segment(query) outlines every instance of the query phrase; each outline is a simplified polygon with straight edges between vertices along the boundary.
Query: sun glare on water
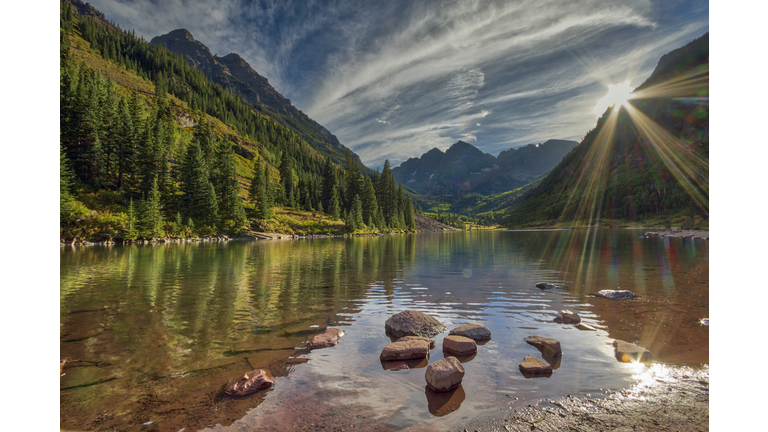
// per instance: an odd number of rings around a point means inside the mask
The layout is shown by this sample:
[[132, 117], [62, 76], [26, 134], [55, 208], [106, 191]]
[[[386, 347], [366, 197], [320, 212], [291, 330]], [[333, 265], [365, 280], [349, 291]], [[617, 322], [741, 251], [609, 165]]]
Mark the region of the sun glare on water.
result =
[[593, 110], [594, 114], [598, 116], [602, 115], [609, 106], [620, 105], [627, 106], [627, 101], [635, 97], [630, 86], [630, 81], [628, 80], [621, 84], [608, 85], [608, 93], [598, 101]]

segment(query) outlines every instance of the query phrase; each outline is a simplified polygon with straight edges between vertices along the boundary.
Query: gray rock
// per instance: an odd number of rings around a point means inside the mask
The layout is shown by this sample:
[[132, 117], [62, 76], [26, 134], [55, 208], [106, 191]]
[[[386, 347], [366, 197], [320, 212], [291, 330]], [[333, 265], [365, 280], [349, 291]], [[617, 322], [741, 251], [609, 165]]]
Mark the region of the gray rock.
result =
[[407, 310], [394, 315], [387, 320], [385, 324], [385, 332], [393, 337], [414, 336], [431, 337], [448, 329], [433, 317], [418, 311], [412, 310]]
[[478, 324], [466, 324], [461, 326], [450, 331], [449, 335], [455, 335], [462, 336], [478, 341], [487, 340], [491, 339], [491, 334], [490, 330], [486, 327]]
[[632, 298], [636, 295], [630, 291], [626, 290], [600, 290], [597, 294], [598, 296], [614, 300], [625, 299]]
[[458, 387], [461, 383], [465, 373], [464, 369], [460, 362], [457, 358], [450, 356], [433, 363], [428, 366], [426, 371], [425, 378], [428, 387], [434, 391], [439, 392], [449, 391]]
[[554, 322], [558, 323], [567, 324], [578, 324], [581, 320], [578, 314], [569, 310], [561, 310], [559, 315], [555, 318], [554, 317]]
[[552, 357], [561, 356], [562, 354], [560, 342], [558, 340], [550, 338], [546, 338], [539, 336], [529, 336], [523, 339], [525, 342], [537, 348], [541, 352], [543, 356], [548, 357]]

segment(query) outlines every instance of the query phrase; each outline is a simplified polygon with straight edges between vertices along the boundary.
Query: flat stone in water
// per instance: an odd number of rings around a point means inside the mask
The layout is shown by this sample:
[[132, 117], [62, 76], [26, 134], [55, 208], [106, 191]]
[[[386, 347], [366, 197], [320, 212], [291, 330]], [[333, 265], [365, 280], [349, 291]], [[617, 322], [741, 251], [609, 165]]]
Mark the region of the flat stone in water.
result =
[[431, 337], [448, 329], [433, 317], [418, 311], [412, 310], [405, 310], [389, 318], [385, 323], [385, 330], [387, 334], [399, 338], [405, 336], [414, 336]]
[[569, 310], [561, 310], [560, 315], [554, 318], [554, 322], [564, 324], [577, 324], [581, 322], [581, 320], [578, 314]]
[[597, 328], [593, 327], [582, 322], [579, 323], [574, 325], [574, 327], [580, 330], [587, 331], [597, 331]]
[[465, 324], [450, 331], [449, 335], [456, 335], [466, 337], [478, 341], [487, 340], [491, 339], [491, 334], [490, 330], [486, 327], [482, 325], [476, 324]]
[[429, 342], [421, 340], [398, 340], [397, 342], [393, 342], [385, 346], [380, 355], [380, 359], [388, 361], [395, 360], [404, 360], [422, 358], [429, 356]]
[[653, 361], [653, 357], [651, 352], [644, 348], [621, 340], [614, 340], [613, 345], [615, 348], [615, 355], [617, 359], [622, 362], [640, 362], [644, 363]]
[[449, 335], [444, 338], [443, 343], [443, 350], [451, 354], [462, 356], [470, 355], [478, 351], [476, 343], [473, 339], [467, 337], [455, 335]]
[[457, 358], [450, 356], [437, 361], [429, 365], [425, 375], [425, 379], [429, 388], [437, 392], [446, 392], [458, 387], [461, 383], [465, 372], [463, 367]]
[[539, 336], [529, 336], [523, 339], [525, 342], [537, 348], [541, 352], [543, 356], [548, 357], [554, 357], [561, 356], [562, 354], [560, 342], [558, 340], [550, 338], [546, 338]]
[[565, 289], [565, 287], [549, 283], [544, 282], [540, 282], [536, 284], [536, 287], [542, 289], [542, 290], [551, 289]]
[[225, 393], [236, 396], [244, 396], [269, 387], [274, 383], [274, 379], [270, 378], [265, 370], [262, 369], [249, 372], [236, 379], [230, 381], [225, 389]]
[[528, 355], [519, 366], [521, 373], [527, 378], [546, 377], [550, 377], [552, 373], [552, 369], [551, 365], [535, 357]]
[[430, 338], [417, 336], [405, 336], [398, 339], [397, 342], [407, 341], [412, 340], [421, 341], [425, 342], [429, 344], [429, 349], [431, 349], [435, 348], [435, 340]]
[[636, 295], [630, 291], [626, 290], [600, 290], [597, 295], [606, 298], [614, 300], [625, 299], [632, 298]]
[[344, 335], [346, 333], [342, 330], [337, 328], [328, 328], [323, 332], [313, 337], [309, 344], [309, 350], [332, 347], [336, 345]]

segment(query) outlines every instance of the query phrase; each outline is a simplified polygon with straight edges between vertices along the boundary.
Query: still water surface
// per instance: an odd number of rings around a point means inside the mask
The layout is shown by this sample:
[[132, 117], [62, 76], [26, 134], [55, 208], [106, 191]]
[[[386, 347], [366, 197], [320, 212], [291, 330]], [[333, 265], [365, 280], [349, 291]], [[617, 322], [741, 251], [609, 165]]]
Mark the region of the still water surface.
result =
[[[464, 232], [289, 241], [266, 241], [61, 249], [60, 356], [69, 360], [61, 380], [61, 425], [62, 429], [199, 430], [219, 424], [238, 430], [334, 429], [442, 430], [477, 416], [515, 407], [539, 398], [597, 393], [622, 388], [638, 380], [636, 367], [616, 361], [610, 344], [616, 337], [649, 348], [658, 362], [698, 366], [709, 362], [708, 328], [699, 321], [709, 316], [709, 258], [707, 241], [640, 237], [642, 230], [605, 230]], [[378, 356], [389, 340], [383, 324], [392, 314], [413, 308], [434, 316], [450, 329], [466, 323], [480, 323], [492, 330], [492, 340], [478, 347], [478, 353], [463, 363], [466, 373], [462, 386], [449, 396], [425, 390], [425, 365], [443, 358], [441, 333], [429, 359], [404, 371], [386, 371]], [[564, 353], [551, 378], [525, 379], [517, 367], [526, 355], [542, 356], [522, 339], [532, 334], [559, 339]], [[228, 379], [261, 367], [277, 378], [273, 388], [242, 399], [221, 394]], [[308, 352], [307, 341], [328, 327], [341, 327], [347, 334], [336, 347]], [[561, 309], [570, 309], [599, 331], [583, 331], [551, 321]], [[620, 302], [589, 296], [602, 289], [629, 289], [641, 297]], [[568, 287], [542, 291], [534, 286], [541, 280]]]

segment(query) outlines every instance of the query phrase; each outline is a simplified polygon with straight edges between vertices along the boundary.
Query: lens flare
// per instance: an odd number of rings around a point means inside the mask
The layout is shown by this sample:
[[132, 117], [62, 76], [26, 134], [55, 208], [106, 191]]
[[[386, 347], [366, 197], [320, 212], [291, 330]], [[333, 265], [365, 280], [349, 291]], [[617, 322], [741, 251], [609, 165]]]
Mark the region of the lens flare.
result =
[[604, 97], [599, 100], [593, 109], [593, 113], [598, 116], [602, 115], [608, 107], [628, 106], [627, 101], [635, 97], [636, 95], [632, 93], [632, 89], [630, 86], [630, 81], [628, 80], [621, 84], [608, 85], [608, 92]]

